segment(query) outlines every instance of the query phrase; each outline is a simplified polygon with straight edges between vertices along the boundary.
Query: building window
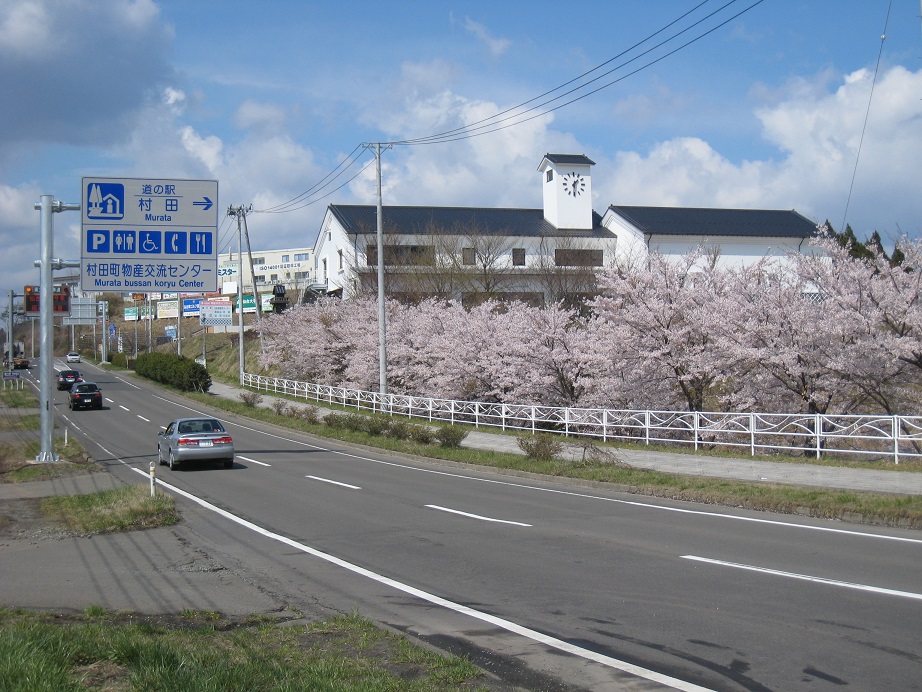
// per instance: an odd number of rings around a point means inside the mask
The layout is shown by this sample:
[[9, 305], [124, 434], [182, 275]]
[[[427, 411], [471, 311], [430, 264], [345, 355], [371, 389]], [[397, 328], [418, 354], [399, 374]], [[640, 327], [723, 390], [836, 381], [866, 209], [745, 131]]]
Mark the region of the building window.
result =
[[512, 248], [512, 262], [513, 266], [525, 266], [525, 248]]
[[254, 278], [256, 283], [265, 283], [265, 275], [256, 275]]
[[290, 256], [288, 255], [282, 255], [281, 262], [284, 263], [288, 263], [290, 260]]
[[307, 261], [309, 258], [308, 253], [299, 253], [294, 255], [295, 262], [300, 261]]
[[[389, 266], [434, 266], [435, 262], [434, 246], [416, 245], [384, 245], [384, 265]], [[367, 266], [377, 266], [377, 246], [369, 243], [365, 250]]]
[[253, 257], [253, 262], [254, 266], [266, 264], [265, 257], [255, 257], [254, 259]]
[[553, 171], [552, 169], [548, 169], [546, 175], [546, 182], [551, 182], [553, 179]]
[[271, 277], [271, 281], [273, 284], [278, 282], [279, 280], [279, 275], [277, 274], [272, 274]]
[[555, 249], [555, 264], [559, 267], [599, 267], [603, 266], [603, 251], [600, 249]]
[[339, 270], [343, 270], [343, 252], [341, 249], [337, 251], [338, 255], [338, 266]]
[[324, 282], [328, 281], [327, 280], [327, 260], [325, 257], [322, 261], [323, 279]]
[[305, 280], [310, 280], [310, 272], [305, 271], [303, 272], [295, 272], [294, 278], [296, 281]]
[[475, 248], [462, 248], [462, 264], [466, 266], [472, 266], [476, 264], [476, 255]]

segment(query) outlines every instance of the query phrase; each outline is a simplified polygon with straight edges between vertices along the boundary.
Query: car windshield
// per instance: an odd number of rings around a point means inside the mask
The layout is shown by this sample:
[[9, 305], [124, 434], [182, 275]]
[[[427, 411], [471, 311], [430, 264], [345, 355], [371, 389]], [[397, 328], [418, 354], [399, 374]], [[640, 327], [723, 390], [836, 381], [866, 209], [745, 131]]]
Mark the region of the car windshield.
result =
[[181, 434], [217, 432], [225, 432], [219, 421], [212, 419], [198, 419], [179, 422], [178, 431]]
[[85, 393], [89, 393], [98, 391], [98, 387], [96, 385], [88, 384], [78, 385], [75, 387], [75, 391]]

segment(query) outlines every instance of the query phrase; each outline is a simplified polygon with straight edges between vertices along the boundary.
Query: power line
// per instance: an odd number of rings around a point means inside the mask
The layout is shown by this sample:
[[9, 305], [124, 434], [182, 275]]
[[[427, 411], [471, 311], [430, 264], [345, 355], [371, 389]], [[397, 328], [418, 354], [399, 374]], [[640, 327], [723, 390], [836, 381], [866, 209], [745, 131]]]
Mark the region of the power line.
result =
[[[515, 106], [470, 124], [440, 133], [411, 139], [380, 142], [388, 145], [415, 146], [451, 142], [482, 136], [519, 125], [561, 109], [606, 89], [658, 63], [697, 42], [761, 4], [765, 0], [756, 0], [745, 8], [666, 53], [623, 75], [576, 97], [552, 107], [534, 112], [578, 92], [671, 42], [724, 11], [740, 0], [729, 0], [720, 7], [652, 47], [611, 69], [571, 89], [523, 110], [527, 106], [567, 87], [585, 78], [648, 42], [698, 11], [712, 0], [703, 0], [698, 5], [681, 15], [634, 45], [584, 73], [554, 88]], [[258, 211], [262, 213], [283, 213], [302, 209], [326, 198], [350, 183], [370, 166], [371, 161], [361, 168], [355, 175], [322, 196], [300, 202], [324, 190], [356, 164], [363, 146], [360, 144], [335, 168], [317, 183], [287, 202]]]

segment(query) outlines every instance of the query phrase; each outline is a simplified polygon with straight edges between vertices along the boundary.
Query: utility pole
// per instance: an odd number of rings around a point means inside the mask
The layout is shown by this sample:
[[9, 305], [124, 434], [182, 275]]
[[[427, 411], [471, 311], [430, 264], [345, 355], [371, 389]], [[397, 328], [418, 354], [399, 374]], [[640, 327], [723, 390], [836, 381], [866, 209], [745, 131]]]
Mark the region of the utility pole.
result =
[[256, 316], [257, 328], [260, 344], [260, 353], [264, 352], [263, 336], [261, 330], [261, 302], [258, 294], [256, 277], [246, 219], [246, 212], [252, 211], [252, 205], [242, 214], [242, 227], [244, 236], [246, 240], [248, 255], [248, 261], [251, 275], [253, 290], [254, 301], [256, 305]]
[[244, 219], [248, 209], [241, 205], [237, 207], [229, 207], [227, 212], [228, 216], [235, 216], [237, 220], [238, 232], [238, 268], [237, 297], [238, 319], [238, 346], [239, 370], [238, 374], [239, 382], [242, 386], [244, 379], [245, 366], [244, 345], [243, 297], [242, 285], [243, 281], [242, 252], [242, 227]]
[[[363, 148], [374, 150], [376, 161], [377, 207], [377, 258], [378, 308], [379, 352], [379, 391], [382, 397], [381, 405], [383, 406], [383, 398], [387, 393], [387, 360], [386, 337], [386, 314], [384, 280], [383, 216], [382, 188], [381, 175], [381, 142], [371, 144], [363, 144]], [[390, 149], [392, 145], [387, 145], [386, 149]]]

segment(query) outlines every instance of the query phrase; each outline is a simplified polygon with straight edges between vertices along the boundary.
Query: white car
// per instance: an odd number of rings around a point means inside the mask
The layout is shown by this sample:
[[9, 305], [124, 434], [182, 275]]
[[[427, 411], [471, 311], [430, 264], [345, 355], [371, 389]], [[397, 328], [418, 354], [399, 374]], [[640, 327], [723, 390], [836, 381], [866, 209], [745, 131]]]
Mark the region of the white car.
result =
[[66, 354], [65, 358], [67, 363], [77, 363], [81, 362], [81, 358], [79, 352], [71, 351]]

